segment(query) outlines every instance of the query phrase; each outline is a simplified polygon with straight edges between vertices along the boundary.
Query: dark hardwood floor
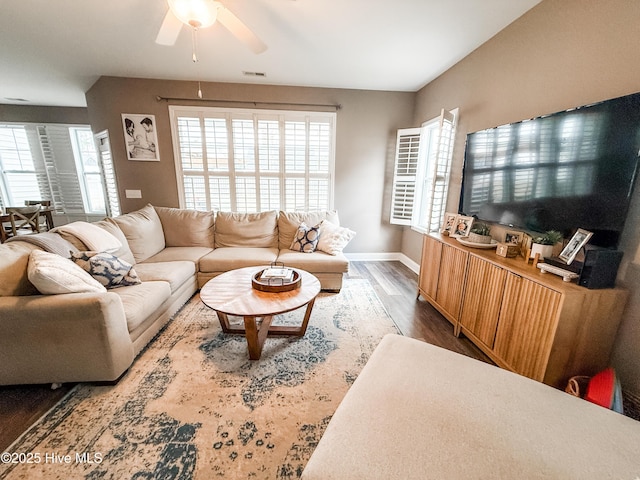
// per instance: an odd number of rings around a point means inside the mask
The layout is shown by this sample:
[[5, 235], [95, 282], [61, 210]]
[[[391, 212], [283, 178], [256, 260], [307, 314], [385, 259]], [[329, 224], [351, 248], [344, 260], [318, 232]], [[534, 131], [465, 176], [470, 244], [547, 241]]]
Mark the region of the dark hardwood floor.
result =
[[[364, 278], [370, 281], [387, 311], [403, 334], [415, 338], [488, 362], [491, 361], [465, 337], [454, 338], [452, 325], [422, 299], [417, 299], [417, 275], [408, 268], [399, 262], [376, 262], [354, 261], [347, 276], [351, 278]], [[64, 385], [56, 390], [51, 390], [51, 385], [32, 385], [28, 386], [11, 386], [0, 387], [0, 451], [4, 451], [19, 435], [60, 400], [74, 385]]]
[[363, 278], [369, 280], [387, 311], [403, 335], [421, 340], [489, 363], [493, 363], [489, 358], [465, 337], [456, 338], [453, 334], [453, 325], [446, 320], [442, 315], [423, 299], [417, 297], [418, 289], [417, 285], [418, 275], [400, 262], [382, 261], [355, 261], [350, 263], [348, 278]]

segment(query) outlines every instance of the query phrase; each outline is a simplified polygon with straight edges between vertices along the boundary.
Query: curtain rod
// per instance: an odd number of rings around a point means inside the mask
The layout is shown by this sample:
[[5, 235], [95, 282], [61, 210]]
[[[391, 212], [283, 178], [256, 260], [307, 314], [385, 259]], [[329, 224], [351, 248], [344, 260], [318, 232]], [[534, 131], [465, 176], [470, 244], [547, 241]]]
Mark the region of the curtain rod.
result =
[[185, 101], [208, 102], [224, 103], [252, 105], [256, 107], [259, 105], [266, 106], [289, 106], [312, 107], [334, 108], [334, 109], [339, 110], [342, 108], [342, 104], [320, 104], [302, 103], [280, 102], [243, 101], [237, 100], [213, 99], [198, 98], [178, 97], [168, 97], [156, 96], [157, 101]]

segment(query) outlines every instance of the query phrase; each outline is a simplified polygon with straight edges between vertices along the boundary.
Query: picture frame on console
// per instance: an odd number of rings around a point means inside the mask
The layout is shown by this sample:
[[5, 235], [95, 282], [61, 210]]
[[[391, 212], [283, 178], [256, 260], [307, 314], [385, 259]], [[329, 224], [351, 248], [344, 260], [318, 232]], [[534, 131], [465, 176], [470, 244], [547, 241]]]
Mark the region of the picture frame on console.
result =
[[156, 129], [155, 116], [148, 114], [122, 114], [122, 123], [128, 160], [145, 161], [160, 161], [158, 149], [158, 142]]
[[468, 237], [473, 224], [474, 218], [470, 216], [458, 215], [457, 214], [452, 231], [450, 236], [455, 238], [462, 237]]
[[558, 256], [563, 261], [568, 265], [572, 263], [580, 249], [587, 243], [593, 234], [592, 232], [579, 228]]
[[513, 231], [507, 231], [506, 230], [505, 235], [504, 243], [511, 245], [515, 245], [519, 246], [522, 242], [523, 238], [523, 232]]
[[454, 228], [456, 219], [458, 215], [457, 213], [445, 212], [444, 217], [443, 224], [441, 229], [441, 233], [445, 235], [452, 235]]

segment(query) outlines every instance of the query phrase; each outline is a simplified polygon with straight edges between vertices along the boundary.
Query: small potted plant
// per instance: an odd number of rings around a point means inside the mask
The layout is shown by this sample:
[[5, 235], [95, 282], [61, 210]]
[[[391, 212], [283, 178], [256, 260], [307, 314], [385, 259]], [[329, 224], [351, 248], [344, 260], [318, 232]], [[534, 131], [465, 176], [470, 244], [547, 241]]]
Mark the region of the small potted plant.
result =
[[557, 231], [552, 230], [546, 232], [542, 235], [538, 236], [532, 238], [532, 242], [530, 258], [535, 258], [535, 254], [539, 254], [540, 259], [548, 258], [552, 256], [554, 244], [555, 245], [563, 239], [563, 235]]
[[474, 222], [471, 229], [468, 237], [469, 241], [474, 243], [491, 244], [491, 238], [490, 233], [491, 227], [487, 224], [483, 222]]

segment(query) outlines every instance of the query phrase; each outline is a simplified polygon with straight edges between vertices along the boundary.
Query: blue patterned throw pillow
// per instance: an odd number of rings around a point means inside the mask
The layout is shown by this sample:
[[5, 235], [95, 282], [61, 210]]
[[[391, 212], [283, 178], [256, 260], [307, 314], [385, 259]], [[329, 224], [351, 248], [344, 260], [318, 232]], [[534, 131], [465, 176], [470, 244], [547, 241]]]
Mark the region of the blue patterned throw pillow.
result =
[[109, 253], [103, 252], [86, 251], [71, 254], [71, 260], [88, 272], [91, 276], [108, 289], [140, 284], [141, 281], [131, 264]]
[[296, 251], [306, 253], [312, 253], [317, 247], [319, 239], [319, 230], [320, 226], [319, 224], [313, 227], [308, 227], [305, 223], [301, 223], [296, 232], [290, 249]]

